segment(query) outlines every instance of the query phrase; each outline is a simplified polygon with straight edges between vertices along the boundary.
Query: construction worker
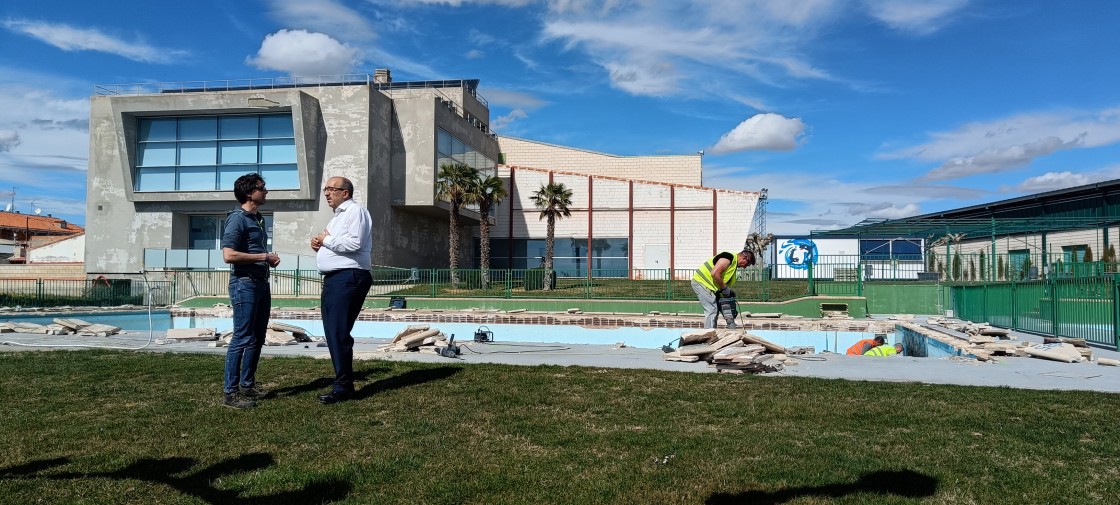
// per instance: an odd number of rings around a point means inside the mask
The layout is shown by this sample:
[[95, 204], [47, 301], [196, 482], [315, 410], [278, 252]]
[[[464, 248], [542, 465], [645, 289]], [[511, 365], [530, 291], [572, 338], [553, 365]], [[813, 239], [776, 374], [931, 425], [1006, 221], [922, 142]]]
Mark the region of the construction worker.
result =
[[883, 345], [885, 342], [885, 335], [875, 335], [874, 339], [864, 339], [857, 342], [847, 349], [846, 355], [862, 356], [868, 351], [875, 347]]
[[704, 311], [704, 328], [716, 328], [718, 310], [717, 301], [719, 297], [729, 298], [733, 296], [731, 289], [735, 282], [737, 269], [747, 267], [755, 264], [755, 254], [751, 251], [744, 249], [738, 253], [722, 252], [714, 256], [701, 265], [694, 273], [691, 284]]
[[902, 344], [894, 344], [893, 346], [889, 345], [883, 345], [875, 347], [867, 351], [863, 356], [868, 356], [885, 357], [897, 354], [902, 356], [903, 348]]

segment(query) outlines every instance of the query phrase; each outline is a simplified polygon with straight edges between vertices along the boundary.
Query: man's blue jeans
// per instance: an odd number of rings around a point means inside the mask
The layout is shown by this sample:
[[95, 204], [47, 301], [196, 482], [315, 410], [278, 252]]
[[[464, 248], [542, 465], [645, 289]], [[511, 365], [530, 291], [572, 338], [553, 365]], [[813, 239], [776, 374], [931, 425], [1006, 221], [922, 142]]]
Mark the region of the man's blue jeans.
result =
[[241, 388], [255, 387], [255, 375], [262, 347], [265, 341], [271, 306], [270, 285], [266, 279], [230, 276], [229, 293], [233, 309], [233, 337], [227, 350], [224, 377], [224, 393], [234, 393]]

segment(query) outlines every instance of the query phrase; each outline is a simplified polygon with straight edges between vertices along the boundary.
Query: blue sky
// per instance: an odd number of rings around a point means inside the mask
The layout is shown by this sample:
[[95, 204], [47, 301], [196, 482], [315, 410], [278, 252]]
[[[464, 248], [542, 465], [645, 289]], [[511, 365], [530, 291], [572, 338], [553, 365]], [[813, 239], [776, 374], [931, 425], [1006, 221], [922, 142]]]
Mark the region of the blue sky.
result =
[[1109, 0], [1052, 1], [1042, 0], [714, 0], [701, 2], [638, 0], [270, 0], [163, 2], [122, 0], [111, 3], [7, 0], [0, 9], [0, 203], [84, 223], [89, 99], [96, 84], [170, 82], [359, 73], [390, 67], [394, 80], [481, 78], [480, 92], [491, 105], [491, 125], [498, 133], [621, 155], [704, 153], [705, 186], [769, 192], [768, 230], [784, 234], [845, 227], [866, 218], [896, 218], [1120, 178], [1120, 29], [1120, 2]]

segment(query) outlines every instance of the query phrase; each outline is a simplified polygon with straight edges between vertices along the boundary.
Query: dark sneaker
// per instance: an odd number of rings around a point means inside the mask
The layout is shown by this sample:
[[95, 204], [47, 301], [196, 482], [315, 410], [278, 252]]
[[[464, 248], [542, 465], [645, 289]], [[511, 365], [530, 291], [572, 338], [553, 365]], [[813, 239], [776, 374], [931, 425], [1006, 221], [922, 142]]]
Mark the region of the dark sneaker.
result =
[[223, 406], [239, 409], [246, 409], [256, 407], [256, 403], [254, 400], [245, 398], [236, 393], [227, 393], [224, 395]]
[[353, 394], [352, 391], [339, 390], [330, 392], [330, 393], [318, 396], [318, 400], [325, 405], [330, 405], [350, 400]]
[[241, 388], [240, 393], [241, 397], [254, 400], [261, 399], [267, 396], [268, 392], [259, 389], [254, 387], [247, 388]]

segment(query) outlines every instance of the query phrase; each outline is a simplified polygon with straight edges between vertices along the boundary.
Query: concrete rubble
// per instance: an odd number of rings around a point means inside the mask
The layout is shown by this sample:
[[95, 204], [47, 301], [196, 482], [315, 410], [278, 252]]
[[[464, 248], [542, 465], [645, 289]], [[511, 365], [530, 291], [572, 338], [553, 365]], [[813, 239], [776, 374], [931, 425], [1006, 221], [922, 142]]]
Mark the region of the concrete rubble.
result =
[[[663, 353], [663, 359], [667, 361], [694, 362], [704, 361], [721, 373], [760, 373], [781, 371], [787, 365], [795, 365], [796, 361], [787, 357], [790, 350], [743, 330], [727, 330], [707, 329], [682, 333], [678, 349]], [[799, 348], [794, 351], [801, 353], [813, 353], [813, 348]]]
[[[167, 330], [165, 338], [156, 342], [165, 344], [172, 343], [198, 341], [209, 341], [209, 347], [227, 347], [231, 341], [233, 332], [229, 330], [218, 333], [215, 328], [185, 328]], [[265, 346], [277, 346], [296, 345], [300, 343], [317, 342], [323, 339], [309, 335], [302, 327], [276, 322], [270, 322], [266, 330]]]
[[12, 332], [21, 333], [57, 335], [70, 335], [103, 337], [117, 334], [121, 332], [121, 328], [115, 326], [90, 323], [79, 319], [69, 318], [54, 318], [51, 324], [41, 325], [36, 323], [17, 321], [0, 323], [0, 333]]
[[1044, 337], [1042, 343], [1037, 343], [1018, 341], [1010, 330], [991, 326], [988, 322], [980, 323], [953, 318], [929, 317], [926, 325], [939, 326], [965, 335], [960, 338], [966, 342], [954, 342], [953, 345], [983, 361], [989, 361], [997, 357], [1031, 357], [1071, 363], [1088, 362], [1097, 362], [1101, 365], [1112, 366], [1108, 361], [1094, 360], [1093, 350], [1084, 339], [1060, 337]]
[[447, 349], [455, 344], [449, 341], [446, 335], [438, 329], [432, 328], [428, 325], [409, 325], [396, 334], [389, 344], [381, 346], [378, 350], [382, 352], [417, 352], [431, 354], [443, 355]]

